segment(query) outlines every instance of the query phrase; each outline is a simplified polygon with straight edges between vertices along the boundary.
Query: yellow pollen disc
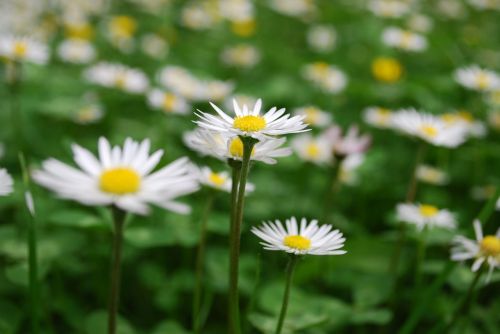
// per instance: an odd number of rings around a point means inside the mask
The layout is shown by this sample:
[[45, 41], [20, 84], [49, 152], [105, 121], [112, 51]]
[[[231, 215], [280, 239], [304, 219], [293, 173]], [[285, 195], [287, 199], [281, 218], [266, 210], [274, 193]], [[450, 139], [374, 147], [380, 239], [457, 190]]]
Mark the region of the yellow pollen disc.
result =
[[243, 37], [247, 37], [253, 35], [256, 29], [256, 23], [254, 19], [248, 19], [250, 20], [240, 21], [236, 21], [231, 24], [231, 29], [233, 33], [239, 36]]
[[172, 94], [165, 94], [163, 101], [163, 108], [167, 111], [172, 111], [175, 105], [176, 101], [176, 96]]
[[128, 16], [117, 16], [111, 19], [111, 30], [114, 35], [119, 38], [128, 38], [132, 37], [137, 27], [136, 21], [132, 18]]
[[463, 110], [462, 110], [457, 113], [460, 118], [465, 121], [470, 123], [470, 122], [474, 121], [474, 117], [473, 116], [470, 112]]
[[409, 48], [413, 39], [413, 34], [410, 32], [406, 31], [402, 33], [401, 40], [401, 46], [406, 49]]
[[427, 218], [430, 218], [436, 215], [439, 211], [439, 209], [434, 206], [430, 205], [424, 205], [421, 205], [419, 209], [421, 215]]
[[310, 249], [311, 245], [311, 240], [302, 236], [298, 235], [293, 235], [289, 236], [286, 236], [283, 241], [283, 244], [288, 247], [298, 250], [304, 251]]
[[485, 255], [492, 256], [497, 257], [495, 256], [500, 256], [500, 238], [491, 235], [487, 235], [481, 240], [480, 244], [480, 248], [481, 250]]
[[234, 127], [243, 131], [248, 132], [254, 132], [259, 131], [265, 128], [266, 126], [266, 122], [264, 118], [259, 116], [247, 115], [249, 116], [244, 116], [235, 118], [233, 124]]
[[329, 64], [325, 62], [315, 62], [313, 65], [314, 73], [315, 71], [318, 75], [323, 76], [327, 75], [329, 72]]
[[489, 87], [490, 85], [490, 79], [487, 75], [483, 73], [479, 73], [477, 76], [475, 81], [476, 81], [477, 86], [481, 89], [485, 89]]
[[399, 80], [401, 76], [403, 71], [402, 66], [398, 60], [391, 58], [379, 57], [381, 58], [376, 58], [372, 64], [372, 73], [375, 78], [380, 81], [387, 82], [392, 83], [390, 82], [395, 82]]
[[425, 136], [433, 138], [437, 136], [438, 135], [438, 131], [434, 126], [428, 125], [422, 125], [420, 129], [421, 131]]
[[226, 179], [219, 174], [215, 173], [211, 173], [209, 176], [209, 181], [217, 186], [221, 186], [225, 183]]
[[[243, 157], [243, 153], [244, 147], [243, 143], [239, 137], [236, 137], [231, 140], [229, 147], [229, 152], [231, 156], [236, 157], [242, 158]], [[251, 154], [253, 157], [253, 155], [255, 151], [255, 146], [252, 150]]]
[[115, 82], [115, 86], [121, 89], [124, 89], [126, 85], [126, 75], [123, 73], [119, 73], [116, 75]]
[[376, 115], [376, 119], [377, 123], [382, 124], [387, 124], [390, 118], [391, 114], [392, 114], [390, 110], [383, 108], [379, 108], [377, 111]]
[[315, 143], [311, 143], [307, 146], [306, 151], [307, 156], [311, 157], [312, 158], [316, 158], [318, 157], [320, 153], [320, 149], [318, 145]]
[[13, 52], [16, 57], [24, 57], [26, 54], [27, 50], [27, 46], [25, 42], [15, 42], [13, 49]]
[[313, 124], [317, 122], [319, 117], [320, 113], [315, 107], [309, 107], [305, 109], [305, 113], [306, 115], [305, 119], [304, 119], [306, 123]]
[[101, 175], [100, 178], [100, 189], [105, 192], [117, 195], [121, 195], [133, 193], [137, 192], [140, 188], [141, 178], [137, 172], [131, 169], [127, 168], [115, 168], [104, 171]]
[[77, 39], [89, 40], [92, 38], [93, 34], [93, 29], [91, 25], [87, 23], [81, 23], [83, 24], [69, 25], [65, 26], [65, 30], [67, 37]]

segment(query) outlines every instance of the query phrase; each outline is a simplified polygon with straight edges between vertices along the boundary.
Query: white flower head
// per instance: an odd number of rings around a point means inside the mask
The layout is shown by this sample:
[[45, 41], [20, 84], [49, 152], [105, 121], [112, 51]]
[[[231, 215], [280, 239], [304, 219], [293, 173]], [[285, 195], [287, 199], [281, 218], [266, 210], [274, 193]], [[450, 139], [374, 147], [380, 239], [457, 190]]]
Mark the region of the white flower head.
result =
[[[230, 175], [227, 171], [219, 172], [215, 172], [208, 167], [201, 167], [199, 170], [198, 179], [201, 184], [215, 189], [220, 190], [227, 192], [231, 192], [232, 184], [232, 180]], [[255, 188], [253, 184], [247, 182], [245, 190], [247, 193], [252, 192]]]
[[340, 173], [339, 178], [342, 183], [349, 185], [356, 185], [358, 181], [358, 176], [356, 172], [360, 166], [361, 166], [365, 159], [365, 154], [353, 154], [346, 157], [342, 162], [340, 166]]
[[299, 135], [292, 139], [291, 146], [300, 158], [305, 161], [311, 162], [318, 165], [323, 165], [332, 163], [333, 159], [332, 146], [331, 142], [323, 136], [313, 137], [311, 134], [307, 133]]
[[214, 104], [210, 103], [217, 113], [218, 117], [201, 111], [196, 115], [201, 119], [195, 122], [201, 127], [210, 130], [228, 133], [248, 137], [252, 137], [260, 140], [266, 137], [283, 135], [291, 133], [296, 133], [308, 131], [307, 124], [303, 123], [303, 116], [296, 116], [290, 117], [290, 115], [285, 113], [285, 108], [277, 109], [275, 106], [261, 116], [261, 110], [262, 102], [260, 98], [251, 110], [245, 103], [241, 108], [235, 99], [233, 102], [234, 112], [237, 117], [231, 117]]
[[382, 42], [388, 46], [400, 49], [407, 51], [416, 52], [424, 51], [427, 47], [427, 41], [425, 37], [419, 34], [406, 30], [401, 29], [396, 27], [389, 27], [384, 30], [382, 34]]
[[484, 91], [490, 92], [488, 91], [500, 90], [500, 75], [499, 75], [493, 71], [486, 69], [482, 69], [476, 65], [466, 67], [457, 69], [454, 74], [455, 80], [461, 85], [471, 90]]
[[363, 120], [368, 124], [374, 127], [383, 129], [390, 128], [392, 124], [392, 119], [393, 112], [389, 109], [375, 106], [371, 106], [364, 109], [363, 114]]
[[169, 50], [169, 46], [165, 39], [160, 36], [161, 35], [151, 33], [144, 35], [141, 39], [141, 48], [144, 53], [153, 58], [160, 60], [164, 58], [167, 54]]
[[263, 222], [263, 225], [259, 227], [254, 227], [250, 230], [262, 240], [262, 244], [266, 250], [278, 250], [297, 255], [341, 255], [347, 252], [343, 250], [345, 239], [339, 230], [333, 230], [333, 226], [326, 224], [318, 227], [318, 220], [312, 220], [308, 223], [306, 219], [302, 218], [299, 225], [295, 217], [285, 220], [285, 228], [279, 220], [272, 222]]
[[98, 103], [90, 103], [83, 106], [77, 110], [73, 116], [73, 122], [80, 124], [90, 124], [95, 123], [101, 120], [104, 115], [104, 109], [102, 105]]
[[58, 52], [59, 58], [66, 62], [77, 64], [85, 64], [90, 62], [95, 59], [95, 50], [93, 46], [89, 41], [81, 39], [66, 39], [59, 45], [57, 50]]
[[259, 50], [253, 46], [249, 44], [240, 44], [235, 46], [226, 48], [222, 51], [221, 55], [221, 59], [226, 65], [238, 67], [243, 68], [250, 68], [255, 66], [259, 61], [261, 56]]
[[294, 109], [294, 114], [300, 116], [304, 116], [304, 122], [312, 126], [321, 127], [325, 127], [331, 124], [332, 120], [332, 114], [317, 107], [313, 106], [305, 106]]
[[368, 9], [375, 15], [380, 17], [389, 18], [399, 18], [407, 14], [410, 10], [410, 2], [401, 1], [397, 0], [370, 0], [368, 4]]
[[0, 56], [4, 57], [10, 60], [17, 61], [25, 61], [43, 65], [43, 64], [47, 63], [49, 57], [49, 53], [47, 45], [30, 37], [23, 37], [4, 35], [0, 37]]
[[413, 14], [408, 18], [407, 23], [408, 26], [411, 30], [423, 33], [429, 32], [433, 27], [433, 22], [428, 16], [421, 14]]
[[462, 110], [462, 111], [451, 112], [443, 114], [440, 116], [442, 120], [450, 126], [460, 126], [465, 128], [467, 133], [470, 137], [481, 138], [486, 136], [487, 130], [485, 124], [482, 122], [474, 119], [473, 115], [471, 113]]
[[325, 130], [321, 136], [325, 138], [331, 145], [333, 153], [337, 156], [341, 156], [342, 157], [354, 154], [359, 154], [365, 152], [369, 147], [371, 143], [371, 136], [367, 135], [361, 135], [359, 132], [359, 128], [355, 125], [351, 126], [346, 133], [342, 134], [342, 130], [339, 126], [335, 125]]
[[416, 171], [416, 175], [417, 179], [423, 182], [436, 185], [444, 185], [448, 183], [449, 178], [446, 172], [433, 166], [421, 164], [417, 167]]
[[33, 177], [36, 182], [53, 191], [61, 198], [74, 200], [86, 205], [115, 205], [123, 210], [143, 215], [149, 212], [148, 203], [179, 213], [187, 213], [191, 210], [187, 205], [177, 202], [174, 198], [196, 191], [198, 187], [195, 175], [190, 168], [190, 164], [187, 158], [181, 158], [155, 172], [151, 172], [159, 162], [163, 154], [163, 150], [159, 150], [150, 155], [150, 141], [146, 139], [139, 143], [127, 137], [123, 146], [111, 146], [107, 139], [100, 137], [98, 147], [98, 157], [94, 156], [91, 152], [75, 144], [72, 148], [75, 161], [79, 169], [52, 158], [43, 162], [41, 169], [34, 172]]
[[433, 205], [425, 204], [414, 204], [402, 203], [397, 205], [397, 216], [398, 220], [409, 224], [415, 225], [418, 230], [421, 231], [426, 227], [432, 228], [433, 227], [438, 227], [450, 229], [455, 229], [456, 225], [456, 221], [454, 215], [449, 211], [445, 209], [439, 209]]
[[317, 62], [305, 65], [303, 69], [303, 76], [308, 80], [314, 83], [321, 89], [329, 93], [339, 93], [344, 90], [348, 82], [347, 76], [341, 70], [334, 66], [328, 64], [324, 62]]
[[13, 180], [11, 176], [9, 174], [6, 169], [0, 169], [0, 196], [6, 196], [13, 192]]
[[474, 272], [478, 271], [481, 266], [485, 263], [489, 268], [487, 280], [488, 282], [494, 269], [500, 267], [500, 227], [497, 231], [495, 235], [488, 235], [484, 236], [483, 233], [481, 223], [477, 218], [473, 223], [475, 232], [476, 240], [472, 240], [462, 236], [456, 236], [453, 241], [454, 246], [451, 250], [451, 259], [455, 261], [463, 261], [471, 259], [475, 259], [472, 265], [472, 271]]
[[314, 50], [318, 52], [328, 52], [334, 49], [337, 38], [337, 34], [333, 26], [325, 25], [315, 25], [310, 28], [307, 33], [307, 41], [310, 46]]
[[137, 94], [143, 93], [149, 88], [149, 80], [143, 72], [137, 69], [130, 68], [122, 64], [101, 62], [88, 68], [87, 69], [84, 74], [85, 79], [92, 83], [106, 87], [119, 89], [130, 93]]
[[189, 112], [190, 107], [191, 107], [183, 97], [174, 93], [163, 91], [159, 89], [152, 89], [149, 93], [147, 98], [149, 105], [156, 109], [162, 110], [166, 113], [185, 114]]
[[316, 6], [314, 2], [309, 0], [271, 0], [270, 3], [271, 8], [282, 14], [291, 16], [296, 17], [306, 17], [312, 14], [316, 11]]

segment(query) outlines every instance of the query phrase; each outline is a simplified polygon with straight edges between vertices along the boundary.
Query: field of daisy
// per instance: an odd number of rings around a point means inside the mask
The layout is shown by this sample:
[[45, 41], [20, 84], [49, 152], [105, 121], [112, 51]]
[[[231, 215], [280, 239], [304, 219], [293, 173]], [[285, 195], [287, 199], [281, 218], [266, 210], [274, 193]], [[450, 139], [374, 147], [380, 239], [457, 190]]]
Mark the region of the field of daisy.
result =
[[0, 334], [296, 334], [367, 333], [495, 334], [500, 332], [500, 223], [500, 0], [491, 0], [53, 0], [4, 0], [0, 1], [0, 323]]

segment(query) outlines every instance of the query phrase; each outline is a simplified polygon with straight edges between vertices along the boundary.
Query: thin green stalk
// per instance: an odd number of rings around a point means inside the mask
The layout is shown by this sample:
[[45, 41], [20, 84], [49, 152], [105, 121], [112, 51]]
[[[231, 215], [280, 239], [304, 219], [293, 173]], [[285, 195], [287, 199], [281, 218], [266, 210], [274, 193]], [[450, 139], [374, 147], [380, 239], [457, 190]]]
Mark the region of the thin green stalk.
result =
[[421, 234], [418, 239], [418, 245], [416, 262], [415, 269], [415, 291], [419, 291], [421, 286], [422, 280], [422, 268], [424, 261], [426, 252], [427, 240], [428, 228], [426, 225], [421, 232]]
[[11, 120], [14, 128], [13, 135], [13, 139], [15, 144], [19, 149], [19, 151], [23, 151], [24, 149], [23, 123], [22, 112], [20, 104], [21, 84], [21, 78], [22, 64], [18, 62], [9, 63], [10, 72], [8, 76], [8, 85], [10, 96], [10, 106]]
[[230, 334], [241, 334], [239, 316], [239, 304], [238, 281], [239, 256], [240, 246], [241, 225], [242, 225], [246, 183], [250, 165], [251, 155], [254, 145], [259, 141], [251, 137], [240, 137], [243, 143], [243, 155], [240, 178], [236, 200], [236, 205], [234, 213], [234, 220], [230, 237], [230, 262], [229, 275], [228, 310], [229, 319], [228, 324], [228, 330]]
[[286, 280], [282, 306], [278, 320], [276, 329], [275, 334], [281, 334], [281, 333], [285, 318], [289, 302], [289, 297], [291, 289], [291, 285], [293, 280], [293, 276], [297, 261], [300, 256], [294, 255], [290, 255], [289, 261], [287, 265], [286, 274]]
[[108, 313], [108, 334], [115, 334], [117, 330], [117, 317], [120, 293], [121, 269], [122, 248], [123, 240], [123, 233], [125, 222], [126, 212], [114, 206], [112, 207], [113, 225], [113, 236], [112, 259], [111, 265], [110, 286]]
[[194, 294], [193, 301], [193, 330], [195, 334], [201, 333], [201, 325], [200, 312], [201, 308], [203, 273], [204, 275], [205, 251], [208, 219], [213, 206], [215, 195], [214, 191], [211, 189], [207, 195], [206, 203], [201, 220], [200, 229], [200, 239], [197, 250], [196, 261], [196, 277]]
[[332, 204], [337, 187], [337, 183], [340, 175], [341, 166], [343, 159], [338, 159], [330, 169], [330, 170], [327, 182], [327, 189], [325, 193], [325, 199], [323, 209], [323, 216], [322, 223], [328, 223], [330, 216]]

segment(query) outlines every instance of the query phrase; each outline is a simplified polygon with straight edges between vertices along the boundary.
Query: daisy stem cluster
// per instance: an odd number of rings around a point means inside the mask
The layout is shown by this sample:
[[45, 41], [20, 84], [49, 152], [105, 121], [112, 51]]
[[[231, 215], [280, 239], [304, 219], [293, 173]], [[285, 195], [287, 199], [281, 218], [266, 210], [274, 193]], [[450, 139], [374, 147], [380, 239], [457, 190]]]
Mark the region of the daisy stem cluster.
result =
[[286, 274], [286, 280], [282, 306], [278, 320], [276, 329], [275, 334], [280, 334], [282, 330], [289, 303], [289, 299], [293, 277], [295, 269], [299, 256], [291, 254], [287, 265]]
[[112, 205], [113, 231], [113, 240], [112, 253], [110, 283], [109, 301], [108, 310], [108, 334], [115, 334], [117, 330], [117, 317], [120, 293], [121, 269], [122, 248], [123, 240], [123, 234], [126, 216], [126, 212]]
[[201, 318], [202, 290], [205, 262], [205, 252], [207, 232], [207, 224], [213, 205], [215, 198], [215, 194], [213, 190], [208, 191], [205, 207], [201, 218], [200, 231], [200, 240], [198, 246], [196, 258], [196, 280], [193, 301], [193, 330], [195, 334], [201, 333], [202, 320]]

